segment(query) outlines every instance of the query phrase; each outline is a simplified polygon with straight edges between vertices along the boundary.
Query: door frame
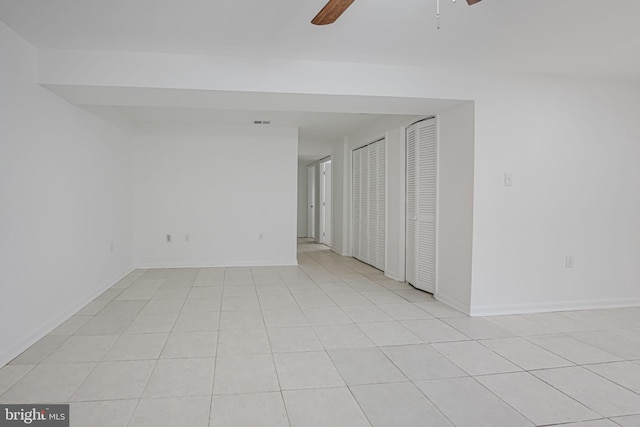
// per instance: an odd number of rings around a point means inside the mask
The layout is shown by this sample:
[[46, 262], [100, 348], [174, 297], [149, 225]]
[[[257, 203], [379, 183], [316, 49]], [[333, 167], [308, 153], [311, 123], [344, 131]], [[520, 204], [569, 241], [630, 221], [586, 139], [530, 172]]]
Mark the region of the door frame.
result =
[[319, 202], [320, 224], [319, 236], [318, 240], [322, 243], [330, 247], [332, 242], [332, 219], [333, 215], [332, 204], [332, 181], [332, 162], [330, 157], [328, 159], [320, 162], [319, 166], [320, 176], [320, 198]]

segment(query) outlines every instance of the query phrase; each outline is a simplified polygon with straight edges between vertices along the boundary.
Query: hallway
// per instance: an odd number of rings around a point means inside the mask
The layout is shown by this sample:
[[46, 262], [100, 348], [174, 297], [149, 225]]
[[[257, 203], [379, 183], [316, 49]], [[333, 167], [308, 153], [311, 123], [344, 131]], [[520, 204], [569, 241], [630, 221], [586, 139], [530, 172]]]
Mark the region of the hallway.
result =
[[205, 426], [316, 426], [320, 427], [397, 426], [511, 427], [558, 424], [587, 427], [640, 426], [640, 308], [480, 318], [468, 318], [407, 285], [386, 278], [380, 271], [305, 239], [298, 240], [299, 267], [173, 269], [134, 271], [0, 371], [0, 403], [71, 403], [71, 425], [76, 427]]

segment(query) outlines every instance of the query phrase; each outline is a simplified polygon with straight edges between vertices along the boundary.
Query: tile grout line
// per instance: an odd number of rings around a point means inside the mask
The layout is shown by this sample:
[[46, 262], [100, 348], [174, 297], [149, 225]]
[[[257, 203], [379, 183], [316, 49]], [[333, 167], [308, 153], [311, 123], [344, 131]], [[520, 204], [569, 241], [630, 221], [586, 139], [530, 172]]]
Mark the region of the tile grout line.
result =
[[[271, 342], [271, 338], [268, 331], [262, 305], [262, 304], [258, 295], [258, 302], [262, 319], [265, 329], [265, 331], [270, 350], [271, 359], [276, 378], [278, 385], [278, 393], [280, 396], [285, 413], [287, 417], [287, 421], [289, 426], [291, 426], [291, 421], [289, 411], [285, 401], [282, 387], [279, 376], [272, 345]], [[255, 276], [252, 270], [252, 275], [255, 284]], [[279, 278], [280, 276], [279, 272], [278, 274]], [[257, 295], [257, 289], [256, 292]]]

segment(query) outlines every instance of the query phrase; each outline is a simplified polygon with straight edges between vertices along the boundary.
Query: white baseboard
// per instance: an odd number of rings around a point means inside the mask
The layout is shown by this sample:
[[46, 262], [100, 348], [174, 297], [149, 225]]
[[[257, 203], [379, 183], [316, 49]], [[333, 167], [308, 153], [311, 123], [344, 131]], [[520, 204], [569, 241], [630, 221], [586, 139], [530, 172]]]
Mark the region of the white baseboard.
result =
[[384, 271], [384, 275], [389, 278], [396, 281], [400, 282], [404, 282], [404, 278], [401, 278], [399, 274], [396, 272]]
[[333, 247], [330, 247], [331, 251], [341, 256], [348, 256], [346, 255], [340, 250]]
[[502, 315], [525, 314], [550, 312], [569, 311], [597, 309], [635, 307], [640, 306], [640, 299], [636, 298], [620, 298], [616, 299], [590, 300], [580, 300], [561, 302], [553, 302], [530, 304], [471, 306], [470, 315], [474, 317]]
[[434, 296], [436, 300], [437, 300], [449, 306], [454, 309], [463, 313], [470, 316], [470, 307], [466, 304], [460, 302], [455, 299], [439, 293]]
[[134, 270], [131, 266], [124, 273], [117, 275], [115, 280], [108, 280], [102, 286], [80, 299], [63, 311], [46, 321], [32, 333], [3, 352], [0, 356], [0, 367], [2, 367], [19, 355], [71, 317], [93, 300]]
[[236, 267], [268, 267], [272, 266], [276, 267], [281, 266], [298, 266], [297, 258], [292, 260], [263, 260], [241, 261], [230, 261], [210, 263], [141, 263], [136, 265], [136, 269], [155, 269], [190, 268], [222, 268], [227, 267], [231, 268]]

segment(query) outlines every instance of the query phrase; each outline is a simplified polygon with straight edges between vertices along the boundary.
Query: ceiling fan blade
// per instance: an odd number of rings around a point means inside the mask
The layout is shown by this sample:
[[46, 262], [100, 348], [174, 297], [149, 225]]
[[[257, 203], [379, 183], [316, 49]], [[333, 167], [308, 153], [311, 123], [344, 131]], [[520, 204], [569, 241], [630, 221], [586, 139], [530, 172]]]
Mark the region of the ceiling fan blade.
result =
[[469, 5], [473, 5], [480, 2], [482, 0], [467, 0], [467, 2]]
[[316, 25], [325, 25], [330, 24], [335, 22], [354, 1], [355, 0], [330, 0], [324, 7], [314, 18], [311, 22]]

